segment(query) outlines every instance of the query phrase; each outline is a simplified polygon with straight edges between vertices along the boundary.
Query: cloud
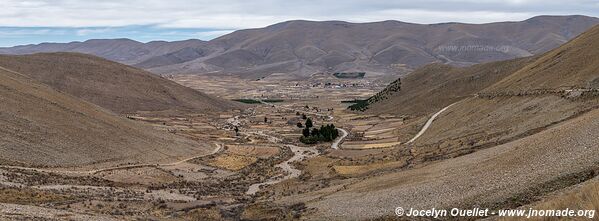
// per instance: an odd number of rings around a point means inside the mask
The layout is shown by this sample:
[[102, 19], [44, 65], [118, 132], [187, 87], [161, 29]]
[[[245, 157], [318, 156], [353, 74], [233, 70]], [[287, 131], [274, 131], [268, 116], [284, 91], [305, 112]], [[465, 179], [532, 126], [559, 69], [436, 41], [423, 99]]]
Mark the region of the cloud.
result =
[[86, 28], [84, 29], [80, 29], [76, 30], [76, 34], [79, 36], [85, 36], [93, 34], [105, 33], [110, 31], [112, 29], [108, 28]]
[[[599, 16], [599, 0], [525, 0], [392, 0], [307, 0], [297, 1], [275, 0], [216, 0], [107, 0], [97, 1], [75, 0], [2, 0], [2, 10], [0, 10], [0, 44], [9, 45], [47, 41], [62, 42], [92, 38], [130, 38], [141, 41], [162, 40], [179, 40], [193, 38], [208, 40], [239, 29], [264, 27], [272, 24], [289, 20], [341, 20], [353, 22], [369, 22], [385, 20], [396, 20], [417, 23], [433, 23], [450, 22], [481, 23], [523, 20], [534, 16], [547, 14], [558, 15], [580, 14], [591, 16]], [[23, 37], [18, 40], [15, 36]]]
[[387, 10], [382, 10], [374, 15], [354, 18], [358, 20], [387, 20], [392, 19], [397, 20], [404, 17], [410, 19], [403, 19], [404, 22], [425, 23], [441, 23], [450, 21], [453, 22], [470, 22], [472, 18], [477, 18], [478, 23], [485, 23], [499, 21], [507, 21], [524, 20], [534, 16], [534, 14], [522, 12], [505, 12], [483, 11], [454, 11], [450, 12], [442, 11], [416, 10], [412, 9], [391, 9]]
[[213, 39], [227, 34], [231, 33], [236, 30], [219, 30], [215, 31], [210, 31], [198, 32], [194, 34], [197, 38], [202, 39]]
[[[543, 14], [581, 14], [599, 16], [599, 6], [595, 0], [571, 0], [566, 3], [556, 0], [423, 0], [416, 1], [360, 0], [333, 1], [319, 0], [289, 1], [277, 0], [255, 0], [251, 1], [233, 0], [210, 1], [204, 0], [193, 1], [181, 0], [130, 0], [126, 1], [114, 0], [95, 1], [59, 0], [33, 0], [27, 1], [3, 0], [3, 9], [0, 13], [0, 26], [25, 27], [114, 27], [136, 25], [154, 25], [173, 28], [202, 28], [235, 29], [260, 27], [287, 20], [298, 19], [321, 20], [346, 20], [362, 22], [393, 19], [421, 23], [458, 21], [476, 23], [493, 21], [521, 19], [525, 16]], [[388, 11], [400, 11], [406, 13], [398, 14], [389, 14]], [[383, 17], [381, 12], [393, 17]]]
[[66, 33], [63, 31], [57, 30], [50, 28], [41, 28], [43, 29], [35, 28], [0, 28], [0, 36], [5, 37], [17, 37], [36, 36], [57, 35], [62, 35]]

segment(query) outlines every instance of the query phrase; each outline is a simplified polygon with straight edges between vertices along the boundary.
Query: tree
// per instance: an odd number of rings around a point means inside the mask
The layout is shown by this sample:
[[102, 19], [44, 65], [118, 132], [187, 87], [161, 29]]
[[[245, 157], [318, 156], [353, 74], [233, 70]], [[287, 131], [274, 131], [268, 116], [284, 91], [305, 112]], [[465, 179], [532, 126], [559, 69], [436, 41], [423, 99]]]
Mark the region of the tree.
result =
[[309, 137], [310, 135], [310, 129], [307, 127], [302, 130], [303, 137]]
[[313, 127], [313, 123], [311, 119], [309, 118], [308, 118], [305, 123], [306, 128], [310, 128]]
[[335, 128], [334, 124], [321, 125], [319, 128], [313, 128], [311, 131], [310, 128], [314, 126], [310, 118], [306, 120], [305, 128], [302, 131], [302, 137], [300, 137], [300, 142], [307, 144], [315, 144], [319, 142], [330, 142], [336, 139], [339, 135], [339, 131]]
[[320, 134], [320, 130], [316, 128], [314, 128], [311, 133], [311, 136], [319, 136]]
[[307, 119], [307, 118], [306, 114], [302, 114], [302, 119], [305, 119], [303, 120]]
[[236, 125], [234, 129], [236, 136], [239, 136], [239, 129]]
[[296, 112], [296, 116], [299, 116], [300, 114], [300, 112]]
[[299, 122], [296, 124], [298, 128], [303, 128], [303, 124], [300, 122]]
[[264, 123], [267, 123], [268, 122], [268, 118], [266, 117], [264, 117]]

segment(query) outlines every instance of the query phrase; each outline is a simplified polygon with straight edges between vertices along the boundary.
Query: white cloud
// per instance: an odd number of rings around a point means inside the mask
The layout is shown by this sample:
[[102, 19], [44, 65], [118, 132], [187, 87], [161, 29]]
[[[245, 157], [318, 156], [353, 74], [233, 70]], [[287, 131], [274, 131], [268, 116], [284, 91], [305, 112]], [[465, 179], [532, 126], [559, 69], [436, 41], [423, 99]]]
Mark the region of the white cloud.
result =
[[236, 30], [220, 30], [216, 31], [212, 31], [200, 32], [195, 33], [196, 38], [201, 39], [211, 39], [225, 35], [235, 31]]
[[[372, 16], [366, 16], [362, 18], [356, 18], [363, 21], [393, 19], [407, 22], [422, 23], [441, 23], [450, 21], [453, 22], [469, 22], [473, 24], [472, 17], [477, 19], [475, 23], [485, 23], [499, 21], [510, 21], [523, 20], [534, 16], [534, 14], [528, 13], [506, 12], [480, 11], [455, 11], [451, 12], [441, 11], [414, 10], [410, 9], [392, 9], [388, 10], [383, 10]], [[405, 19], [399, 19], [401, 18], [407, 18]]]
[[86, 28], [84, 29], [80, 29], [76, 30], [76, 34], [79, 36], [86, 36], [92, 34], [96, 34], [109, 32], [112, 29], [108, 28], [100, 28], [94, 29]]
[[56, 35], [61, 35], [65, 34], [65, 32], [61, 30], [56, 30], [48, 28], [44, 28], [46, 29], [1, 29], [0, 32], [0, 36], [5, 37], [14, 37], [33, 36], [37, 36]]
[[[321, 0], [287, 1], [279, 0], [226, 0], [216, 1], [200, 0], [196, 1], [182, 0], [130, 0], [126, 1], [116, 0], [91, 1], [77, 0], [2, 0], [2, 9], [0, 13], [0, 26], [19, 27], [113, 27], [135, 25], [152, 25], [171, 28], [195, 28], [236, 29], [261, 27], [278, 22], [295, 19], [324, 20], [343, 20], [365, 22], [391, 19], [421, 23], [449, 22], [454, 21], [476, 23], [509, 20], [521, 20], [538, 14], [583, 14], [593, 16], [599, 16], [599, 3], [594, 0], [571, 0], [567, 2], [555, 0], [431, 0], [407, 1], [371, 0], [367, 1], [359, 0], [331, 1]], [[90, 33], [82, 30], [80, 34]]]

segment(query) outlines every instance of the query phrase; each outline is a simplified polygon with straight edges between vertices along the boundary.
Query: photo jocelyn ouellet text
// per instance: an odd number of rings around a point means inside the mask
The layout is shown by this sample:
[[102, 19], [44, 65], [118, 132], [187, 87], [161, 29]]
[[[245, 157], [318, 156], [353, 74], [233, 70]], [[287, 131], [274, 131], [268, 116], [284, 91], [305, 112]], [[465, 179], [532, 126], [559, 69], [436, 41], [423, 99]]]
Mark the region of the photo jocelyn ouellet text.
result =
[[395, 213], [397, 216], [414, 217], [427, 217], [431, 218], [452, 217], [487, 217], [491, 216], [508, 217], [523, 217], [527, 218], [540, 217], [585, 217], [591, 219], [595, 217], [596, 210], [592, 209], [585, 210], [581, 209], [580, 210], [567, 208], [565, 209], [535, 209], [531, 208], [525, 209], [508, 209], [492, 210], [488, 208], [483, 208], [463, 209], [459, 208], [445, 209], [438, 209], [434, 208], [430, 209], [416, 209], [412, 208], [406, 209], [402, 207], [395, 207]]

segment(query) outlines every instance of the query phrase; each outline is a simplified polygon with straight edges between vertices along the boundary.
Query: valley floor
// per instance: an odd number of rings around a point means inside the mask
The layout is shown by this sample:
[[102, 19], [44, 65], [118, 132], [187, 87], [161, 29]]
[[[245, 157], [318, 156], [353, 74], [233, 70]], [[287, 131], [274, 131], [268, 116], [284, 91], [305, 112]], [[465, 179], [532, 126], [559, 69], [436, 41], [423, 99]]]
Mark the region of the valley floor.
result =
[[[523, 207], [529, 205], [541, 208], [561, 208], [574, 204], [582, 208], [597, 206], [597, 201], [580, 196], [579, 191], [594, 193], [599, 167], [599, 110], [593, 110], [565, 119], [525, 137], [455, 155], [446, 154], [444, 158], [425, 158], [430, 137], [445, 132], [438, 127], [447, 124], [464, 104], [460, 103], [424, 116], [369, 115], [345, 110], [348, 104], [340, 102], [373, 94], [380, 89], [380, 85], [370, 84], [362, 88], [317, 86], [313, 89], [303, 88], [295, 82], [281, 83], [279, 87], [271, 87], [276, 82], [263, 79], [261, 83], [243, 81], [254, 86], [250, 91], [232, 87], [214, 93], [225, 96], [229, 99], [283, 100], [277, 103], [258, 103], [244, 110], [214, 114], [198, 113], [142, 112], [126, 116], [131, 120], [152, 126], [156, 130], [172, 134], [214, 146], [211, 152], [197, 156], [188, 156], [174, 161], [126, 165], [96, 169], [0, 167], [0, 219], [21, 219], [60, 220], [66, 218], [74, 220], [123, 220], [146, 219], [169, 220], [331, 220], [396, 219], [395, 207], [426, 209], [459, 207], [463, 208], [482, 207], [494, 209]], [[342, 136], [334, 142], [306, 146], [298, 141], [302, 131], [296, 125], [304, 122], [303, 114], [312, 119], [317, 126], [333, 123], [342, 130]], [[225, 87], [217, 81], [182, 76], [179, 82], [192, 86]], [[277, 96], [292, 93], [297, 96]], [[278, 95], [269, 98], [263, 94]]]

